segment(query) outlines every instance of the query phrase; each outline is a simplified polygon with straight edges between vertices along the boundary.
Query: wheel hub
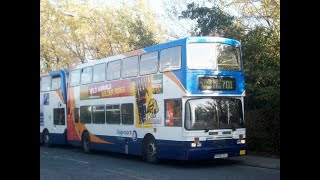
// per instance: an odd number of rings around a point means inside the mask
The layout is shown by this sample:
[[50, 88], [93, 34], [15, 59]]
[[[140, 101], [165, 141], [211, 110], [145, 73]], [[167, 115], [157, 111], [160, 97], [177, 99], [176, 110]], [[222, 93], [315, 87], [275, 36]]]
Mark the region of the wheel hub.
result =
[[48, 143], [49, 141], [49, 136], [46, 134], [44, 138], [45, 143]]
[[149, 156], [154, 156], [156, 153], [156, 148], [154, 143], [150, 143], [148, 146], [148, 152]]

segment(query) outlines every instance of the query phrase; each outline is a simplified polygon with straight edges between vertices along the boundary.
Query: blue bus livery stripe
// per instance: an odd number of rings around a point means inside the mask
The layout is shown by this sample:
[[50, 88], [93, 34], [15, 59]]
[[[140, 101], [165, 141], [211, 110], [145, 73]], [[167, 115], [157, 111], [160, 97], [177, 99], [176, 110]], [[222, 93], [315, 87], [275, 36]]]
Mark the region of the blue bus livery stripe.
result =
[[[165, 159], [190, 160], [197, 159], [213, 159], [214, 154], [227, 153], [229, 157], [235, 156], [239, 156], [239, 152], [246, 149], [245, 145], [237, 145], [237, 139], [223, 139], [225, 140], [205, 141], [201, 142], [203, 147], [191, 147], [191, 141], [180, 141], [160, 140], [156, 140], [158, 148], [158, 158]], [[137, 141], [133, 141], [131, 137], [108, 136], [96, 135], [98, 137], [107, 141], [113, 142], [115, 144], [107, 144], [97, 143], [91, 142], [91, 148], [96, 150], [116, 152], [125, 153], [126, 150], [125, 145], [128, 145], [128, 154], [137, 155], [141, 155], [143, 138], [138, 138]], [[79, 141], [69, 141], [69, 144], [80, 145]]]
[[235, 40], [226, 38], [218, 37], [189, 37], [188, 39], [187, 37], [187, 42], [190, 43], [208, 42], [212, 42], [215, 43], [213, 42], [219, 43], [226, 44], [238, 47], [240, 46], [240, 42]]
[[188, 43], [207, 42], [213, 42], [227, 44], [238, 47], [240, 46], [240, 42], [235, 40], [226, 38], [218, 37], [208, 37], [202, 36], [204, 37], [189, 37], [164, 43], [157, 45], [152, 46], [144, 48], [145, 51], [148, 52], [157, 51], [168, 48], [172, 47], [185, 45]]

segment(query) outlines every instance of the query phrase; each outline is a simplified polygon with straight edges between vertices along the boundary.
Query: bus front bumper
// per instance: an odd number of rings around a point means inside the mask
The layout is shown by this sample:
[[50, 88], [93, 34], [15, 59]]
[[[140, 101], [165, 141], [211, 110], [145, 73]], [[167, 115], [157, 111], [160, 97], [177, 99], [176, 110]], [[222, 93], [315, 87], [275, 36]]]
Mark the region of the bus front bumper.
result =
[[210, 159], [214, 159], [232, 157], [245, 155], [247, 154], [247, 150], [245, 146], [237, 146], [239, 147], [224, 149], [218, 149], [206, 147], [198, 147], [187, 149], [185, 156], [185, 159], [188, 160], [195, 160]]

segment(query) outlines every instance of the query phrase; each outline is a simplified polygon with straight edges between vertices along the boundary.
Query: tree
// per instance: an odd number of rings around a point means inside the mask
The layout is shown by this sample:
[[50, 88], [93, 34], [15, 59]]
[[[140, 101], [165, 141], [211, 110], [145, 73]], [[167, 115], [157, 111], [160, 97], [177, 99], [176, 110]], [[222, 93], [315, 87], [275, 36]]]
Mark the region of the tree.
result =
[[250, 31], [250, 30], [255, 28], [255, 26], [262, 26], [269, 30], [273, 30], [273, 33], [277, 35], [280, 39], [280, 0], [207, 0], [215, 4], [219, 4], [222, 10], [229, 13], [237, 14], [238, 19], [241, 20], [242, 25], [244, 26], [246, 30]]
[[197, 21], [194, 31], [195, 35], [206, 36], [218, 36], [239, 39], [243, 36], [244, 30], [241, 24], [237, 23], [235, 17], [228, 14], [221, 10], [218, 6], [214, 6], [210, 8], [208, 7], [199, 6], [199, 4], [191, 3], [187, 5], [187, 10], [183, 11], [181, 18], [186, 18]]
[[191, 35], [195, 35], [194, 29], [195, 29], [195, 21], [187, 18], [182, 18], [182, 11], [186, 10], [189, 0], [165, 0], [167, 1], [163, 1], [163, 5], [164, 13], [160, 15], [162, 20], [165, 25], [165, 30], [167, 35], [169, 39], [176, 39], [187, 36]]
[[65, 68], [81, 63], [85, 63], [89, 60], [95, 60], [121, 53], [134, 50], [159, 43], [164, 41], [163, 27], [154, 20], [154, 14], [144, 0], [137, 0], [130, 4], [131, 1], [123, 1], [118, 8], [111, 7], [106, 4], [100, 4], [96, 6], [92, 5], [89, 1], [80, 1], [52, 0], [41, 0], [40, 5], [40, 57], [41, 71], [44, 72]]
[[246, 91], [247, 96], [246, 99], [246, 122], [248, 129], [248, 144], [251, 149], [260, 152], [267, 152], [280, 155], [280, 45], [280, 41], [272, 30], [270, 30], [264, 27], [256, 27], [256, 28], [247, 33], [242, 40], [244, 65], [245, 69]]
[[[243, 19], [257, 23], [258, 22], [260, 26], [263, 25], [269, 29], [273, 29], [279, 30], [280, 28], [280, 1], [278, 0], [236, 0], [229, 4], [237, 8]], [[257, 21], [252, 21], [255, 20]]]
[[[223, 10], [215, 3], [210, 7], [192, 3], [188, 4], [188, 9], [182, 12], [182, 17], [194, 20], [196, 21], [195, 31], [197, 35], [222, 36], [240, 40], [242, 45], [246, 86], [246, 118], [248, 143], [249, 149], [259, 152], [266, 152], [276, 154], [280, 154], [280, 87], [280, 39], [278, 25], [278, 12], [273, 11], [279, 11], [278, 3], [271, 4], [276, 1], [259, 1], [262, 6], [255, 6], [255, 9], [250, 8], [246, 9], [237, 9], [243, 16], [239, 19], [231, 15]], [[259, 21], [255, 23], [255, 26], [248, 26], [243, 17], [259, 20], [263, 19], [266, 23]], [[232, 5], [224, 3], [225, 8]], [[256, 4], [251, 1], [241, 1], [249, 3]], [[235, 3], [240, 3], [240, 1], [236, 1]], [[241, 19], [244, 21], [239, 21]]]
[[86, 13], [86, 9], [88, 9], [88, 3], [78, 4], [71, 1], [57, 1], [41, 0], [40, 5], [40, 62], [42, 65], [42, 72], [51, 71], [58, 69], [67, 68], [79, 62], [84, 63], [86, 60], [86, 54], [85, 47], [86, 43], [84, 35], [86, 34], [85, 28], [88, 25], [83, 21], [78, 21], [80, 20], [71, 13], [82, 15]]

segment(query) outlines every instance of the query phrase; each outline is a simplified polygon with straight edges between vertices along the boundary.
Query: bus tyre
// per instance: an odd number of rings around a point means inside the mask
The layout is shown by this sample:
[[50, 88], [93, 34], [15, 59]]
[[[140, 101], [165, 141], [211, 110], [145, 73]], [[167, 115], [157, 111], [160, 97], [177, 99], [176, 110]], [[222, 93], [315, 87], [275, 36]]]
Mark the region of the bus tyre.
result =
[[43, 145], [47, 147], [50, 147], [51, 146], [49, 133], [46, 129], [43, 133]]
[[158, 164], [158, 151], [156, 142], [154, 138], [152, 137], [147, 137], [143, 143], [143, 159], [148, 162], [154, 164]]
[[90, 153], [91, 144], [89, 134], [88, 132], [84, 132], [82, 136], [81, 143], [82, 148], [83, 152], [88, 153]]

